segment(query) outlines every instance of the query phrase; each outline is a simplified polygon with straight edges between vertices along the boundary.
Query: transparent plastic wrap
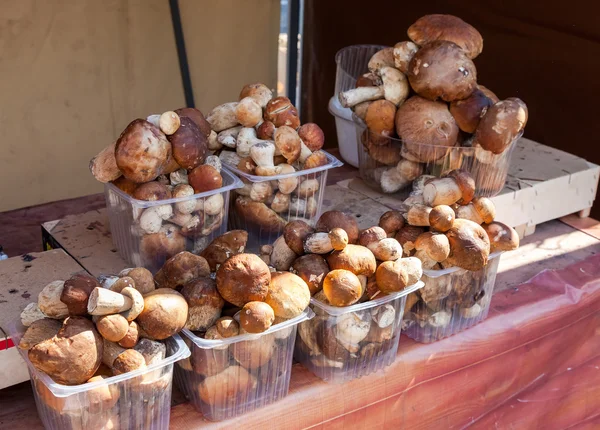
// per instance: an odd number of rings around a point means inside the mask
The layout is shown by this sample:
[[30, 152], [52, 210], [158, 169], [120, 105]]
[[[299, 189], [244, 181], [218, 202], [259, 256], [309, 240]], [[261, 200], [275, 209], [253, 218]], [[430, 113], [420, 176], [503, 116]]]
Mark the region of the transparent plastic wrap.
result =
[[377, 299], [345, 307], [336, 307], [327, 305], [314, 298], [311, 299], [311, 307], [317, 316], [299, 325], [294, 358], [320, 378], [328, 382], [341, 383], [374, 373], [392, 364], [396, 357], [401, 330], [401, 323], [407, 296], [421, 288], [424, 284], [420, 282], [398, 293], [384, 296]]
[[[37, 370], [30, 361], [26, 351], [18, 349], [29, 370], [35, 400], [39, 416], [45, 428], [53, 430], [107, 430], [111, 429], [148, 430], [168, 429], [170, 420], [173, 363], [189, 357], [190, 352], [180, 335], [176, 335], [164, 341], [167, 347], [167, 357], [161, 361], [139, 370], [80, 385], [69, 386], [56, 383], [46, 374]], [[17, 345], [26, 328], [19, 323], [8, 326], [9, 334]]]
[[476, 273], [455, 267], [442, 270], [424, 270], [422, 279], [424, 286], [417, 294], [417, 302], [413, 301], [410, 307], [404, 314], [403, 329], [406, 335], [419, 342], [428, 343], [442, 339], [472, 327], [485, 319], [488, 315], [501, 253], [490, 254], [488, 264]]
[[[326, 152], [328, 164], [316, 168], [297, 171], [293, 173], [270, 176], [259, 176], [247, 174], [228, 164], [226, 168], [231, 170], [241, 178], [246, 186], [233, 190], [229, 218], [229, 229], [241, 229], [248, 232], [247, 250], [258, 251], [261, 245], [272, 244], [279, 236], [287, 222], [298, 219], [302, 219], [312, 226], [320, 216], [323, 197], [327, 181], [328, 170], [342, 165], [341, 161]], [[278, 191], [282, 183], [290, 180], [297, 181], [297, 185], [290, 194], [284, 194]], [[266, 188], [268, 197], [260, 195]]]
[[113, 242], [122, 257], [131, 265], [137, 267], [145, 267], [154, 273], [158, 271], [167, 259], [181, 251], [200, 252], [216, 237], [227, 231], [228, 210], [230, 191], [243, 185], [239, 179], [224, 169], [220, 172], [224, 182], [221, 188], [189, 196], [156, 201], [145, 201], [134, 199], [109, 182], [105, 186], [105, 194]]
[[253, 411], [285, 397], [288, 393], [296, 332], [298, 324], [313, 317], [314, 313], [308, 309], [299, 316], [275, 325], [265, 332], [258, 334], [245, 334], [221, 340], [212, 340], [204, 339], [187, 330], [183, 331], [186, 342], [192, 350], [190, 359], [179, 362], [175, 370], [175, 380], [178, 387], [205, 418], [212, 421], [220, 421]]
[[520, 135], [500, 154], [494, 154], [479, 147], [462, 146], [458, 147], [446, 147], [418, 144], [405, 145], [400, 139], [386, 137], [369, 130], [355, 117], [355, 124], [358, 146], [360, 176], [367, 185], [381, 192], [389, 194], [397, 193], [401, 199], [409, 196], [413, 179], [423, 174], [440, 177], [454, 169], [461, 169], [470, 173], [476, 183], [476, 195], [482, 197], [494, 197], [504, 188], [512, 154]]

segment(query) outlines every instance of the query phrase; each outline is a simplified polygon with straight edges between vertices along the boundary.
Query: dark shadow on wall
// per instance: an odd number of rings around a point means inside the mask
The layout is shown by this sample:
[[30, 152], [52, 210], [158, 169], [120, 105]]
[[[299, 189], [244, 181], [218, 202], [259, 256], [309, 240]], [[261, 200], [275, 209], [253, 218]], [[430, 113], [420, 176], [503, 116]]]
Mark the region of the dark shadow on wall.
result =
[[[322, 126], [327, 137], [326, 147], [337, 146], [334, 121], [327, 109], [327, 104], [334, 91], [335, 75], [335, 53], [345, 46], [364, 43], [392, 45], [407, 38], [406, 29], [420, 16], [430, 13], [448, 13], [456, 15], [473, 25], [480, 31], [484, 39], [484, 51], [475, 61], [478, 72], [478, 81], [493, 90], [501, 99], [513, 96], [522, 98], [529, 106], [529, 121], [525, 135], [531, 139], [585, 158], [596, 164], [600, 163], [600, 20], [600, 2], [577, 0], [568, 2], [552, 0], [544, 1], [446, 1], [432, 0], [428, 2], [378, 1], [367, 2], [354, 0], [306, 0], [305, 11], [302, 83], [302, 122], [313, 121]], [[600, 204], [591, 214], [600, 219]]]

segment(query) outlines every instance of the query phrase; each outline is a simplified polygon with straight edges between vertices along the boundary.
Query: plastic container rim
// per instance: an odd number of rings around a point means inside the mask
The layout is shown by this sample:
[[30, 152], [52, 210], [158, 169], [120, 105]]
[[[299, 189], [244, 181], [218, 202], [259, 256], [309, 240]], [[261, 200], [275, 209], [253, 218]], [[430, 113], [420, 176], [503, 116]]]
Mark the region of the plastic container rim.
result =
[[138, 200], [127, 194], [110, 182], [105, 184], [105, 187], [117, 194], [122, 198], [126, 200], [131, 204], [140, 207], [146, 208], [155, 206], [159, 206], [206, 197], [219, 193], [226, 192], [235, 189], [242, 188], [244, 185], [240, 179], [227, 169], [221, 168], [221, 175], [225, 182], [230, 182], [230, 183], [220, 188], [188, 196], [154, 201], [150, 201]]
[[[456, 266], [445, 269], [437, 270], [423, 270], [423, 274], [430, 278], [436, 278], [462, 270], [466, 270]], [[489, 263], [489, 261], [498, 258], [502, 255], [504, 251], [499, 251], [489, 255], [488, 262], [482, 269], [485, 269]]]
[[315, 315], [311, 308], [306, 308], [302, 314], [278, 324], [272, 325], [267, 331], [260, 333], [248, 333], [219, 340], [217, 339], [205, 339], [197, 336], [191, 331], [183, 328], [182, 333], [192, 341], [197, 347], [204, 349], [212, 349], [233, 344], [242, 341], [255, 340], [259, 339], [263, 336], [268, 335], [308, 320], [312, 319]]
[[331, 115], [337, 118], [353, 123], [355, 122], [352, 116], [353, 114], [350, 108], [343, 108], [339, 102], [339, 100], [336, 96], [332, 96], [328, 104], [328, 110]]
[[[15, 342], [15, 346], [28, 367], [30, 372], [38, 379], [45, 384], [55, 397], [66, 397], [91, 390], [97, 387], [119, 383], [148, 373], [189, 357], [191, 352], [181, 337], [177, 333], [171, 337], [176, 343], [177, 349], [173, 354], [158, 362], [144, 368], [133, 371], [123, 374], [114, 376], [98, 381], [71, 386], [57, 383], [49, 376], [35, 368], [29, 359], [27, 352], [18, 347], [18, 342]], [[20, 340], [21, 337], [17, 328], [17, 323], [14, 321], [8, 324], [8, 328], [9, 334], [13, 340]]]
[[241, 171], [225, 162], [224, 167], [228, 170], [230, 170], [237, 175], [242, 176], [252, 182], [260, 182], [283, 179], [311, 174], [339, 167], [344, 164], [334, 156], [323, 150], [326, 155], [328, 162], [328, 164], [310, 169], [296, 171], [292, 173], [269, 176], [262, 176], [252, 175]]
[[383, 296], [377, 299], [344, 307], [337, 307], [325, 304], [315, 298], [311, 298], [311, 304], [316, 306], [330, 315], [337, 316], [351, 312], [355, 312], [375, 307], [405, 296], [420, 289], [425, 285], [423, 281], [419, 281], [416, 283], [407, 287], [401, 291], [396, 293]]

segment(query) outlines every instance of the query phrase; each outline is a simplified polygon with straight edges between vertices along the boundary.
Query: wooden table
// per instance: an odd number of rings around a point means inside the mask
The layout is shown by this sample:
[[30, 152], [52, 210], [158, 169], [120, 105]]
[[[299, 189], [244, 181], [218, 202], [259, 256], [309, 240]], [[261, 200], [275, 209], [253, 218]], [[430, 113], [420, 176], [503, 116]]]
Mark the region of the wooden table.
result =
[[[533, 235], [526, 237], [520, 250], [503, 255], [489, 318], [474, 328], [436, 343], [423, 345], [402, 336], [397, 361], [384, 371], [340, 386], [325, 384], [298, 364], [294, 365], [288, 398], [254, 413], [222, 423], [208, 423], [185, 402], [172, 408], [171, 429], [212, 428], [303, 428], [316, 426], [330, 428], [443, 428], [472, 426], [476, 428], [565, 428], [577, 423], [592, 429], [597, 424], [600, 406], [600, 255], [597, 224], [581, 225], [581, 219], [566, 219], [581, 230], [558, 221], [541, 224]], [[97, 219], [79, 218], [94, 223], [92, 229], [82, 229], [68, 218], [50, 228], [58, 228], [65, 248], [80, 264], [94, 274], [118, 272], [123, 265], [114, 252], [100, 211], [95, 212]], [[0, 391], [0, 428], [29, 429], [41, 428], [35, 412], [30, 387], [22, 384]], [[324, 200], [325, 208], [348, 209], [360, 215], [359, 222], [363, 228], [374, 224], [386, 207], [365, 195], [338, 185], [328, 186]], [[79, 234], [86, 232], [94, 238], [78, 237], [76, 241], [87, 245], [80, 249], [74, 248], [70, 228], [79, 228]], [[547, 270], [524, 285], [520, 285], [544, 269], [562, 269], [556, 272]]]

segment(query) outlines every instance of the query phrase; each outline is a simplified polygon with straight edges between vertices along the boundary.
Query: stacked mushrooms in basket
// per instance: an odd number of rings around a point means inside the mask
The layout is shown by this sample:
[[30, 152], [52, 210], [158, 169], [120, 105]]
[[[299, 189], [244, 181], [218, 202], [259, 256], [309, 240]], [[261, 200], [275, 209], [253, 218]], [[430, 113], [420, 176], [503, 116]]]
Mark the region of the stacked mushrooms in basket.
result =
[[[301, 220], [290, 221], [285, 227], [282, 235], [270, 246], [262, 246], [262, 257], [277, 270], [294, 272], [306, 282], [314, 299], [325, 305], [342, 308], [380, 298], [385, 295], [395, 293], [417, 283], [422, 275], [421, 262], [415, 257], [401, 258], [403, 253], [401, 245], [392, 235], [404, 224], [401, 214], [388, 215], [382, 227], [376, 226], [360, 231], [355, 218], [340, 211], [329, 211], [322, 214], [314, 228]], [[335, 368], [342, 368], [355, 359], [366, 359], [392, 346], [387, 342], [401, 330], [398, 323], [400, 310], [388, 305], [384, 318], [380, 306], [370, 311], [350, 312], [331, 321], [313, 305], [317, 317], [299, 325], [299, 331], [303, 355], [310, 357], [314, 365]]]
[[[384, 48], [373, 55], [368, 64], [369, 72], [357, 79], [356, 88], [338, 94], [342, 106], [351, 108], [367, 127], [362, 136], [364, 148], [373, 160], [388, 167], [378, 168], [369, 173], [385, 193], [393, 193], [406, 187], [428, 167], [439, 165], [445, 171], [460, 168], [463, 164], [463, 157], [469, 155], [486, 167], [476, 179], [487, 187], [498, 191], [502, 188], [505, 175], [494, 175], [495, 163], [523, 131], [528, 117], [528, 111], [524, 102], [515, 97], [500, 101], [494, 93], [477, 82], [477, 72], [473, 61], [483, 50], [483, 38], [476, 29], [453, 15], [425, 15], [408, 28], [408, 35], [411, 40], [397, 43], [394, 47]], [[472, 150], [451, 151], [456, 147], [466, 147]]]
[[[26, 351], [33, 366], [59, 384], [76, 385], [102, 381], [109, 377], [143, 369], [152, 364], [162, 361], [167, 355], [167, 347], [163, 341], [181, 330], [185, 325], [188, 314], [188, 306], [182, 295], [172, 289], [156, 288], [152, 274], [145, 268], [124, 269], [118, 276], [104, 278], [101, 282], [88, 274], [78, 274], [65, 281], [55, 281], [46, 286], [39, 294], [37, 303], [29, 304], [21, 315], [21, 322], [27, 327], [18, 346]], [[87, 393], [92, 404], [85, 406], [90, 414], [94, 411], [109, 411], [119, 399], [120, 394], [118, 385], [101, 384]], [[163, 375], [160, 371], [142, 374], [136, 386], [142, 394], [146, 393], [151, 396], [156, 390], [162, 391], [170, 387], [170, 375]], [[47, 405], [63, 414], [73, 413], [73, 420], [80, 416], [82, 405], [72, 410], [67, 408], [66, 400], [56, 397], [41, 383], [36, 385], [38, 394]], [[115, 417], [106, 416], [106, 423], [114, 421]]]
[[141, 236], [139, 248], [146, 266], [160, 266], [168, 258], [183, 250], [202, 248], [202, 238], [208, 236], [222, 225], [224, 217], [224, 198], [222, 193], [217, 192], [207, 197], [195, 199], [193, 195], [219, 189], [223, 186], [220, 159], [208, 151], [216, 149], [216, 134], [199, 110], [192, 108], [182, 108], [159, 115], [152, 115], [145, 119], [136, 119], [127, 126], [115, 143], [106, 148], [90, 161], [90, 170], [97, 180], [104, 183], [111, 183], [130, 196], [138, 200], [153, 202], [178, 198], [179, 202], [162, 205], [151, 205], [140, 214], [134, 209], [134, 234]]
[[[286, 223], [280, 215], [290, 212], [309, 218], [317, 212], [317, 202], [313, 196], [317, 193], [320, 185], [318, 180], [293, 174], [298, 171], [318, 168], [329, 163], [326, 153], [321, 150], [324, 143], [324, 134], [320, 127], [313, 123], [301, 124], [297, 110], [287, 97], [273, 97], [272, 92], [263, 83], [245, 85], [240, 93], [238, 102], [231, 102], [215, 107], [206, 118], [217, 133], [217, 141], [221, 151], [219, 156], [224, 163], [233, 167], [245, 174], [264, 178], [265, 180], [241, 178], [246, 186], [236, 190], [237, 196], [234, 206], [239, 216], [251, 224], [260, 226], [269, 231], [280, 231]], [[273, 180], [268, 178], [276, 175], [287, 175], [282, 178], [278, 177]]]
[[415, 180], [410, 197], [404, 201], [406, 224], [396, 232], [395, 236], [402, 246], [404, 253], [418, 258], [426, 272], [456, 267], [464, 269], [451, 276], [424, 276], [425, 286], [409, 298], [406, 311], [412, 310], [405, 319], [420, 324], [422, 328], [428, 324], [437, 327], [449, 324], [454, 311], [466, 318], [475, 318], [488, 305], [491, 298], [491, 291], [483, 292], [481, 279], [490, 254], [516, 249], [519, 245], [519, 237], [513, 228], [494, 220], [497, 211], [492, 201], [484, 197], [475, 197], [475, 181], [466, 171], [455, 170], [442, 177], [422, 176]]

